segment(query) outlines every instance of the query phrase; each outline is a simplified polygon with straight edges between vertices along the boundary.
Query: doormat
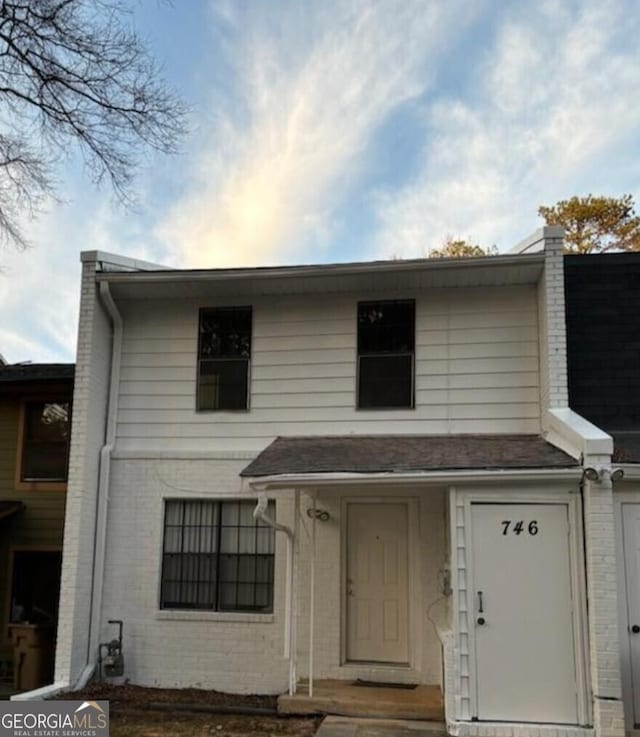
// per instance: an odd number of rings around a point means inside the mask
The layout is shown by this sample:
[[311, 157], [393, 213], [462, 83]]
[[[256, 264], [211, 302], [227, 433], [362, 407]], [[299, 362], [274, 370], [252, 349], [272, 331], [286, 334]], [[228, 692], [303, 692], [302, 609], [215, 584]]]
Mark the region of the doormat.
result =
[[372, 681], [358, 679], [353, 682], [352, 685], [361, 687], [384, 688], [391, 688], [405, 690], [412, 690], [416, 689], [418, 684], [392, 683]]

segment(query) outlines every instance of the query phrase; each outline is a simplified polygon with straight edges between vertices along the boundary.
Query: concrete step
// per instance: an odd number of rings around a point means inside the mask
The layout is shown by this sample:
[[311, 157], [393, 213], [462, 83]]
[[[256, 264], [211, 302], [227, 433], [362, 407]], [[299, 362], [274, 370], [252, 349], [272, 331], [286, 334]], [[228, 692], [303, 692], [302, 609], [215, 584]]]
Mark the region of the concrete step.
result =
[[314, 684], [314, 695], [310, 698], [303, 685], [299, 687], [299, 692], [294, 696], [283, 695], [278, 698], [278, 711], [283, 714], [299, 715], [326, 714], [356, 717], [368, 717], [432, 721], [441, 722], [444, 718], [443, 704], [440, 686], [420, 685], [413, 689], [361, 686], [348, 681], [320, 680]]

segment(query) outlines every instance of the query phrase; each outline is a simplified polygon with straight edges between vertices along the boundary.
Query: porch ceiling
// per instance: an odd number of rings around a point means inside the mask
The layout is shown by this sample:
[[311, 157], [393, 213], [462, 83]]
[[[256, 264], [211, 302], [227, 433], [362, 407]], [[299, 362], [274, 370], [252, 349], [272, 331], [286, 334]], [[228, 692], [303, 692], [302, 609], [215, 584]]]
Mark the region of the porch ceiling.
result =
[[467, 435], [427, 436], [405, 435], [349, 436], [278, 437], [241, 472], [242, 477], [252, 478], [288, 474], [359, 473], [363, 474], [469, 470], [553, 469], [575, 468], [579, 462], [537, 435]]

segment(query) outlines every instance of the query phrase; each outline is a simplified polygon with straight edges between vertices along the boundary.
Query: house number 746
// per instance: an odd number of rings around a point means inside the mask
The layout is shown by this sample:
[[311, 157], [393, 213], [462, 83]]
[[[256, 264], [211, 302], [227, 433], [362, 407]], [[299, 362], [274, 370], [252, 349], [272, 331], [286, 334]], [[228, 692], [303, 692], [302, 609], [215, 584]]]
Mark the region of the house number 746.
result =
[[[512, 520], [503, 520], [501, 524], [503, 525], [503, 530], [502, 534], [506, 536], [510, 533], [512, 534], [519, 535], [525, 530], [525, 524], [522, 520], [514, 523]], [[526, 527], [527, 534], [534, 536], [538, 534], [538, 524], [537, 520], [531, 520]]]

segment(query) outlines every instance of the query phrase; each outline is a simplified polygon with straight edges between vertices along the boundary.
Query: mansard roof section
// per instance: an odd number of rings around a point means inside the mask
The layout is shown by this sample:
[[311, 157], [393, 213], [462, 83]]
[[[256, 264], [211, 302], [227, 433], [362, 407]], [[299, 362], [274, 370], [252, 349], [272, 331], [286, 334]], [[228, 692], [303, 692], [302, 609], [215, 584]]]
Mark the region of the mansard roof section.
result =
[[99, 282], [108, 281], [114, 297], [121, 299], [141, 299], [225, 296], [235, 296], [239, 294], [284, 294], [342, 292], [351, 290], [368, 291], [419, 290], [424, 288], [493, 286], [537, 284], [544, 266], [544, 253], [511, 254], [472, 258], [420, 259], [267, 267], [181, 270], [110, 271], [98, 271], [96, 277]]

